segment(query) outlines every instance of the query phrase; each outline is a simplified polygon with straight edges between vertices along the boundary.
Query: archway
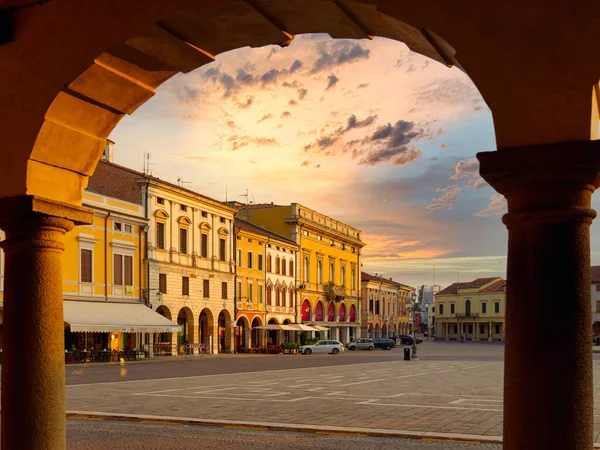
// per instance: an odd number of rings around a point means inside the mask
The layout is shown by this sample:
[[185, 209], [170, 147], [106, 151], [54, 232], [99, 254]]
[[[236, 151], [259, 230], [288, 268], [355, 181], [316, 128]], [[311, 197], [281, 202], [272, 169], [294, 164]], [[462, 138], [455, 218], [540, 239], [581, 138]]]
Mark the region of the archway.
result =
[[[173, 350], [172, 349], [172, 333], [154, 333], [153, 338], [153, 354], [171, 354]], [[166, 318], [172, 321], [172, 316], [170, 311], [168, 307], [164, 305], [157, 306], [156, 312]]]
[[264, 324], [263, 323], [260, 317], [255, 317], [252, 322], [252, 326], [251, 347], [254, 348], [259, 348], [263, 346], [263, 336], [264, 334], [262, 330], [256, 328]]
[[387, 324], [384, 323], [382, 326], [381, 333], [381, 337], [386, 338], [387, 338]]
[[242, 349], [246, 349], [250, 348], [251, 342], [251, 338], [250, 325], [248, 319], [244, 316], [240, 316], [237, 320], [236, 342], [235, 343], [236, 352], [238, 352]]
[[233, 330], [231, 318], [229, 311], [224, 309], [219, 313], [218, 320], [218, 330], [219, 346], [218, 348], [220, 353], [232, 353], [233, 337]]
[[193, 314], [189, 307], [182, 307], [178, 313], [177, 324], [181, 327], [181, 331], [177, 333], [177, 354], [184, 354], [186, 351], [186, 344], [195, 342], [195, 335], [194, 330], [195, 326]]
[[[267, 345], [275, 346], [279, 346], [281, 343], [281, 330], [268, 330], [267, 339]], [[279, 321], [275, 318], [271, 318], [268, 322], [269, 325], [279, 325]]]
[[374, 334], [374, 338], [380, 338], [381, 336], [381, 331], [380, 324], [378, 323], [376, 323], [373, 330]]
[[369, 339], [370, 338], [374, 338], [374, 331], [373, 324], [369, 322], [367, 331]]
[[322, 322], [324, 318], [324, 312], [323, 303], [320, 301], [318, 301], [315, 308], [315, 321], [318, 322]]
[[327, 321], [330, 322], [334, 322], [335, 320], [335, 307], [332, 301], [328, 304]]
[[345, 322], [346, 320], [346, 308], [345, 304], [342, 303], [340, 306], [339, 311], [339, 322]]
[[349, 321], [350, 322], [356, 322], [356, 308], [354, 304], [350, 306]]
[[592, 327], [593, 335], [594, 336], [600, 336], [600, 322], [594, 322]]
[[308, 299], [305, 299], [302, 304], [301, 317], [302, 322], [306, 322], [311, 321], [311, 307], [310, 303]]
[[208, 350], [209, 352], [213, 352], [216, 347], [216, 341], [217, 337], [215, 333], [214, 326], [214, 316], [212, 312], [209, 308], [206, 308], [201, 311], [199, 318], [199, 343], [203, 344], [204, 348]]

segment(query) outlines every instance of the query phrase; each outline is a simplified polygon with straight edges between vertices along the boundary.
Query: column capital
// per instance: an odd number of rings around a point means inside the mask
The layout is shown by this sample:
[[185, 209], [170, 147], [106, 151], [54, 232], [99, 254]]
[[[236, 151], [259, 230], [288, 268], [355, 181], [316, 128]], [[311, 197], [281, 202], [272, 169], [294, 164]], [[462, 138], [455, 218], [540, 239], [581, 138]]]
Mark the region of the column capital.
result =
[[71, 222], [71, 226], [65, 231], [69, 231], [74, 225], [92, 224], [94, 215], [93, 210], [32, 195], [24, 195], [26, 196], [6, 197], [0, 198], [0, 228], [9, 227], [33, 217], [51, 219], [61, 219], [65, 221]]
[[590, 223], [597, 213], [590, 206], [592, 193], [600, 186], [600, 141], [578, 141], [477, 153], [477, 157], [480, 162], [480, 175], [494, 188], [507, 198], [509, 213], [502, 219], [507, 226], [516, 221], [531, 221], [560, 222], [585, 221]]

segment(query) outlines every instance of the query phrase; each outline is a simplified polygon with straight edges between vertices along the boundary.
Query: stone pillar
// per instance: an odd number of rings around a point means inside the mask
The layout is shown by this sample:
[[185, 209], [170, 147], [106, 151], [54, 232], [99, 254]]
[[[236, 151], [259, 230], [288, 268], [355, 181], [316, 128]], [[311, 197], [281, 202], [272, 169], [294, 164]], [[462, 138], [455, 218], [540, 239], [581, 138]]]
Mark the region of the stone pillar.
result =
[[3, 313], [3, 358], [1, 388], [1, 449], [64, 449], [66, 445], [65, 392], [65, 366], [62, 273], [63, 236], [77, 224], [92, 223], [94, 213], [90, 211], [32, 196], [0, 198], [0, 226], [6, 234], [6, 239], [1, 245], [5, 252], [5, 275]]
[[149, 358], [153, 358], [154, 356], [154, 333], [149, 333], [148, 338], [148, 356]]
[[488, 324], [488, 341], [492, 341], [492, 323], [491, 320]]
[[342, 330], [343, 336], [342, 343], [346, 344], [350, 342], [350, 331], [349, 327], [343, 327]]
[[339, 342], [339, 327], [334, 327], [330, 330], [332, 330], [332, 339], [334, 340], [338, 340]]
[[[592, 194], [599, 184], [600, 162], [600, 141], [581, 141], [518, 149], [503, 150], [478, 154], [483, 178], [508, 199], [508, 213], [502, 218], [508, 229], [508, 256], [507, 271], [504, 394], [504, 450], [578, 449], [593, 449], [593, 386], [591, 337], [590, 246], [589, 227], [596, 214], [590, 207]], [[555, 331], [560, 329], [560, 339], [547, 339]]]

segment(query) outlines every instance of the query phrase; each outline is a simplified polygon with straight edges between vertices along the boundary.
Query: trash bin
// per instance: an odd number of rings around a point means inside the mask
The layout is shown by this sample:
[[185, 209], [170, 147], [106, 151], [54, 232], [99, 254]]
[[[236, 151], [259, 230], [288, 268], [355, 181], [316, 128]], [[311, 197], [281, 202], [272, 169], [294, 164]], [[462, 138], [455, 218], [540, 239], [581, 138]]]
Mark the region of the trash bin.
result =
[[405, 347], [404, 350], [404, 360], [406, 361], [410, 361], [411, 357], [411, 349], [409, 347]]

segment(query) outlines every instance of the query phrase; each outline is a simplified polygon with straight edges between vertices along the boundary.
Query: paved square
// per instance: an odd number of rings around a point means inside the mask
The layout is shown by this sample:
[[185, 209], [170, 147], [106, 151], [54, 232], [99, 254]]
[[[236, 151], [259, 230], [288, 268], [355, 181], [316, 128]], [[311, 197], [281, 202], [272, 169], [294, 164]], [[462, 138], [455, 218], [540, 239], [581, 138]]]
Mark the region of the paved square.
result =
[[[288, 424], [399, 430], [424, 433], [479, 435], [498, 437], [502, 435], [502, 385], [503, 363], [496, 361], [395, 361], [330, 366], [151, 380], [72, 385], [67, 387], [67, 407], [69, 411], [134, 414], [202, 419], [216, 421], [235, 421], [268, 424]], [[596, 394], [595, 439], [600, 442], [598, 418], [600, 413], [600, 402]], [[600, 361], [594, 361], [595, 380], [600, 378]], [[332, 356], [314, 356], [297, 358], [336, 358]], [[596, 393], [600, 387], [596, 382]]]

